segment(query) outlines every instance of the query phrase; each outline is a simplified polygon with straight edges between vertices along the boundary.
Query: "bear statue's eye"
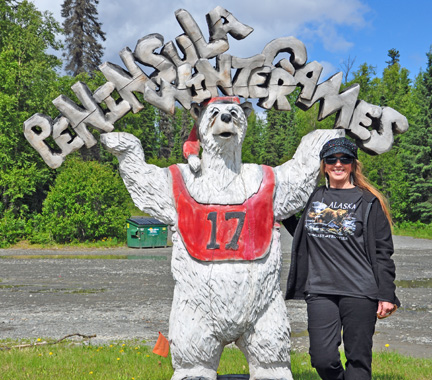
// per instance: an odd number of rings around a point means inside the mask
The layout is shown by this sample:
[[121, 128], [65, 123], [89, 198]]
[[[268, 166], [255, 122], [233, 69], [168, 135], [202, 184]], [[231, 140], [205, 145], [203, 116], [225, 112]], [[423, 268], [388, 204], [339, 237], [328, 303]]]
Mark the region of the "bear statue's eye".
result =
[[210, 114], [211, 118], [215, 118], [219, 113], [219, 112], [218, 108], [214, 108], [210, 109]]
[[237, 118], [238, 117], [238, 113], [237, 110], [233, 109], [230, 111], [230, 112], [232, 116]]

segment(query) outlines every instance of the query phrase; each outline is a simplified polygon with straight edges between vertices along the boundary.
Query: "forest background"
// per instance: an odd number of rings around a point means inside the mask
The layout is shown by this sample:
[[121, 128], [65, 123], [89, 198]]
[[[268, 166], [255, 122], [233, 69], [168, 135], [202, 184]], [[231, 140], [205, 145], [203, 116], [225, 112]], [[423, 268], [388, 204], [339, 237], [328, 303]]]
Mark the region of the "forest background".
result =
[[[124, 244], [126, 240], [126, 219], [137, 213], [118, 173], [118, 161], [99, 144], [89, 150], [84, 149], [68, 157], [58, 170], [51, 170], [25, 139], [23, 133], [23, 122], [37, 112], [56, 118], [59, 113], [51, 101], [62, 93], [79, 103], [70, 87], [78, 80], [85, 82], [93, 92], [106, 81], [97, 68], [102, 55], [103, 46], [97, 41], [104, 40], [104, 34], [97, 20], [97, 0], [65, 0], [62, 7], [63, 29], [50, 13], [42, 13], [30, 1], [0, 0], [0, 247], [5, 247], [23, 240], [40, 244], [107, 241]], [[432, 48], [426, 53], [428, 65], [411, 80], [409, 70], [401, 66], [399, 53], [396, 47], [389, 50], [385, 69], [378, 74], [372, 64], [366, 62], [355, 66], [355, 61], [348, 56], [343, 65], [344, 81], [342, 90], [354, 83], [360, 84], [359, 98], [372, 104], [391, 107], [407, 117], [410, 125], [409, 131], [396, 137], [392, 150], [377, 157], [360, 152], [367, 176], [376, 187], [385, 194], [390, 202], [396, 233], [432, 238]], [[276, 166], [290, 159], [303, 136], [314, 129], [333, 128], [334, 116], [318, 122], [318, 104], [305, 112], [294, 106], [291, 112], [267, 111], [249, 116], [247, 133], [243, 146], [243, 162]], [[162, 167], [183, 161], [182, 146], [194, 123], [188, 111], [178, 107], [172, 117], [146, 103], [144, 110], [136, 114], [129, 113], [115, 124], [116, 131], [131, 132], [141, 140], [147, 161]], [[87, 45], [76, 45], [77, 32], [73, 22], [79, 6], [85, 6], [83, 12], [88, 15]], [[63, 61], [52, 52], [65, 51]], [[290, 104], [294, 105], [298, 92], [290, 96]], [[78, 60], [77, 48], [86, 59]], [[58, 35], [65, 36], [64, 43], [59, 41]], [[61, 69], [65, 62], [67, 75]]]

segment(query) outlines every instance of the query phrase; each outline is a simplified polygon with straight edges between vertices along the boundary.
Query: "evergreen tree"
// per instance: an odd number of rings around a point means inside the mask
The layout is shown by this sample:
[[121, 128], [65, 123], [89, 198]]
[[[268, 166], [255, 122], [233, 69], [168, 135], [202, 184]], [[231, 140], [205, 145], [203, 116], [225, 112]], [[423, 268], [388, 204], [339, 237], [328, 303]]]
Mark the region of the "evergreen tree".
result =
[[158, 158], [167, 159], [171, 156], [171, 153], [174, 146], [175, 135], [174, 122], [174, 117], [170, 115], [159, 109], [155, 112], [157, 112], [157, 127], [159, 144], [158, 145], [159, 150], [157, 154]]
[[103, 55], [103, 47], [98, 41], [99, 38], [105, 41], [105, 34], [101, 28], [102, 24], [98, 22], [98, 13], [96, 7], [100, 0], [65, 0], [62, 5], [61, 15], [65, 18], [63, 25], [66, 38], [65, 40], [67, 52], [63, 53], [66, 58], [67, 62], [65, 69], [74, 76], [82, 72], [92, 72], [98, 69]]
[[189, 134], [194, 124], [194, 121], [189, 111], [183, 108], [176, 108], [173, 122], [174, 124], [174, 142], [170, 157], [173, 161], [178, 162], [185, 162], [183, 156], [183, 145], [189, 136]]
[[242, 147], [242, 161], [246, 163], [255, 163], [260, 164], [261, 162], [260, 158], [262, 141], [265, 121], [261, 118], [253, 111], [248, 118], [248, 125], [245, 138]]
[[263, 164], [274, 166], [281, 164], [291, 158], [300, 140], [297, 129], [298, 125], [295, 121], [295, 109], [287, 112], [271, 109], [266, 111], [266, 120], [267, 122], [264, 130], [263, 143], [262, 149], [260, 153], [260, 159]]
[[397, 62], [384, 69], [382, 79], [380, 85], [378, 85], [377, 89], [380, 96], [380, 101], [379, 105], [392, 107], [403, 114], [409, 105], [409, 101], [411, 93], [411, 81], [409, 77], [409, 71], [401, 66], [398, 62]]
[[403, 141], [405, 165], [407, 169], [409, 184], [409, 202], [410, 208], [409, 217], [411, 221], [419, 221], [425, 223], [432, 223], [432, 45], [427, 55], [428, 59], [426, 71], [420, 73], [416, 80], [415, 93], [415, 101], [419, 107], [413, 122], [404, 137]]
[[385, 62], [388, 64], [388, 67], [392, 66], [397, 63], [399, 63], [400, 58], [400, 54], [399, 51], [393, 48], [388, 51], [388, 58], [389, 56], [390, 60]]
[[364, 63], [359, 66], [358, 70], [353, 73], [353, 79], [346, 85], [349, 86], [355, 83], [360, 84], [360, 90], [358, 98], [372, 104], [378, 104], [379, 98], [377, 88], [380, 82], [379, 78], [376, 78], [376, 71], [374, 66]]
[[[376, 74], [373, 68], [364, 63], [354, 75], [354, 81], [361, 85], [359, 98], [372, 104], [391, 107], [404, 115], [409, 115], [412, 99], [411, 83], [408, 70], [402, 67], [399, 63], [399, 52], [394, 49], [390, 49], [388, 56], [392, 59], [386, 63], [390, 64], [385, 68], [381, 79], [372, 77]], [[400, 141], [404, 136], [396, 135], [392, 150], [378, 156], [371, 156], [361, 153], [360, 159], [364, 165], [365, 172], [371, 182], [388, 198], [391, 208], [393, 219], [397, 222], [405, 221], [409, 206], [407, 201], [408, 193], [407, 173], [402, 161], [403, 151], [400, 146]]]
[[283, 126], [281, 122], [279, 112], [273, 109], [269, 109], [271, 110], [266, 110], [266, 123], [264, 131], [263, 142], [262, 150], [260, 154], [260, 160], [263, 164], [271, 166], [276, 166], [279, 162], [280, 157], [283, 153], [283, 148], [284, 144], [281, 138]]

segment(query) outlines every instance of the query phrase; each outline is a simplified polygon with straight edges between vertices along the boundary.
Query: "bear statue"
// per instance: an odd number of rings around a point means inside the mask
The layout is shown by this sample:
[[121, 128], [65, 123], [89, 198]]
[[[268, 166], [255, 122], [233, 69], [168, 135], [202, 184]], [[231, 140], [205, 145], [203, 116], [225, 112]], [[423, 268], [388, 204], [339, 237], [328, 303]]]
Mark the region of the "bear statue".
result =
[[342, 130], [319, 130], [311, 132], [303, 138], [293, 158], [278, 167], [242, 163], [241, 150], [247, 127], [247, 118], [253, 107], [247, 102], [241, 104], [237, 97], [218, 97], [200, 105], [194, 104], [191, 111], [196, 120], [198, 138], [202, 149], [201, 158], [194, 157], [193, 164], [177, 164], [165, 169], [146, 163], [140, 141], [132, 135], [120, 132], [101, 134], [101, 140], [105, 147], [118, 158], [121, 175], [136, 207], [172, 226], [173, 249], [171, 267], [175, 285], [169, 325], [169, 339], [174, 371], [172, 380], [193, 379], [215, 380], [221, 354], [227, 344], [234, 343], [242, 350], [249, 364], [250, 379], [292, 379], [290, 367], [290, 324], [280, 285], [282, 258], [280, 243], [280, 221], [302, 210], [319, 177], [319, 152], [325, 141], [344, 135]]

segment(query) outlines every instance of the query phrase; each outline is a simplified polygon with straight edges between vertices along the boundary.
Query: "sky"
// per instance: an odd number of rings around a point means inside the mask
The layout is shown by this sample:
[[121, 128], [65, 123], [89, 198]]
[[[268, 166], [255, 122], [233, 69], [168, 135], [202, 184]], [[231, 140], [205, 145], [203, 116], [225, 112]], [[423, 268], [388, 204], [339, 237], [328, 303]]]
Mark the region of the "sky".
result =
[[[320, 82], [343, 69], [345, 63], [354, 60], [353, 69], [358, 69], [359, 65], [366, 63], [375, 67], [377, 76], [381, 76], [388, 60], [388, 51], [393, 48], [399, 51], [401, 65], [410, 71], [410, 76], [413, 80], [421, 69], [425, 69], [427, 62], [426, 54], [432, 45], [432, 1], [428, 0], [279, 0], [209, 0], [205, 1], [193, 0], [99, 0], [98, 13], [102, 28], [106, 35], [104, 60], [124, 66], [117, 54], [126, 46], [133, 50], [138, 40], [151, 33], [160, 33], [164, 38], [164, 42], [172, 41], [183, 32], [175, 17], [175, 11], [181, 8], [188, 11], [200, 27], [204, 36], [208, 40], [208, 30], [205, 15], [218, 5], [230, 11], [239, 21], [252, 27], [254, 31], [245, 39], [238, 41], [229, 36], [230, 49], [226, 52], [237, 57], [246, 58], [260, 53], [266, 44], [279, 37], [294, 36], [305, 44], [308, 55], [308, 61], [319, 61], [324, 67]], [[62, 0], [32, 0], [39, 11], [50, 11], [59, 22], [63, 22], [60, 13]]]

